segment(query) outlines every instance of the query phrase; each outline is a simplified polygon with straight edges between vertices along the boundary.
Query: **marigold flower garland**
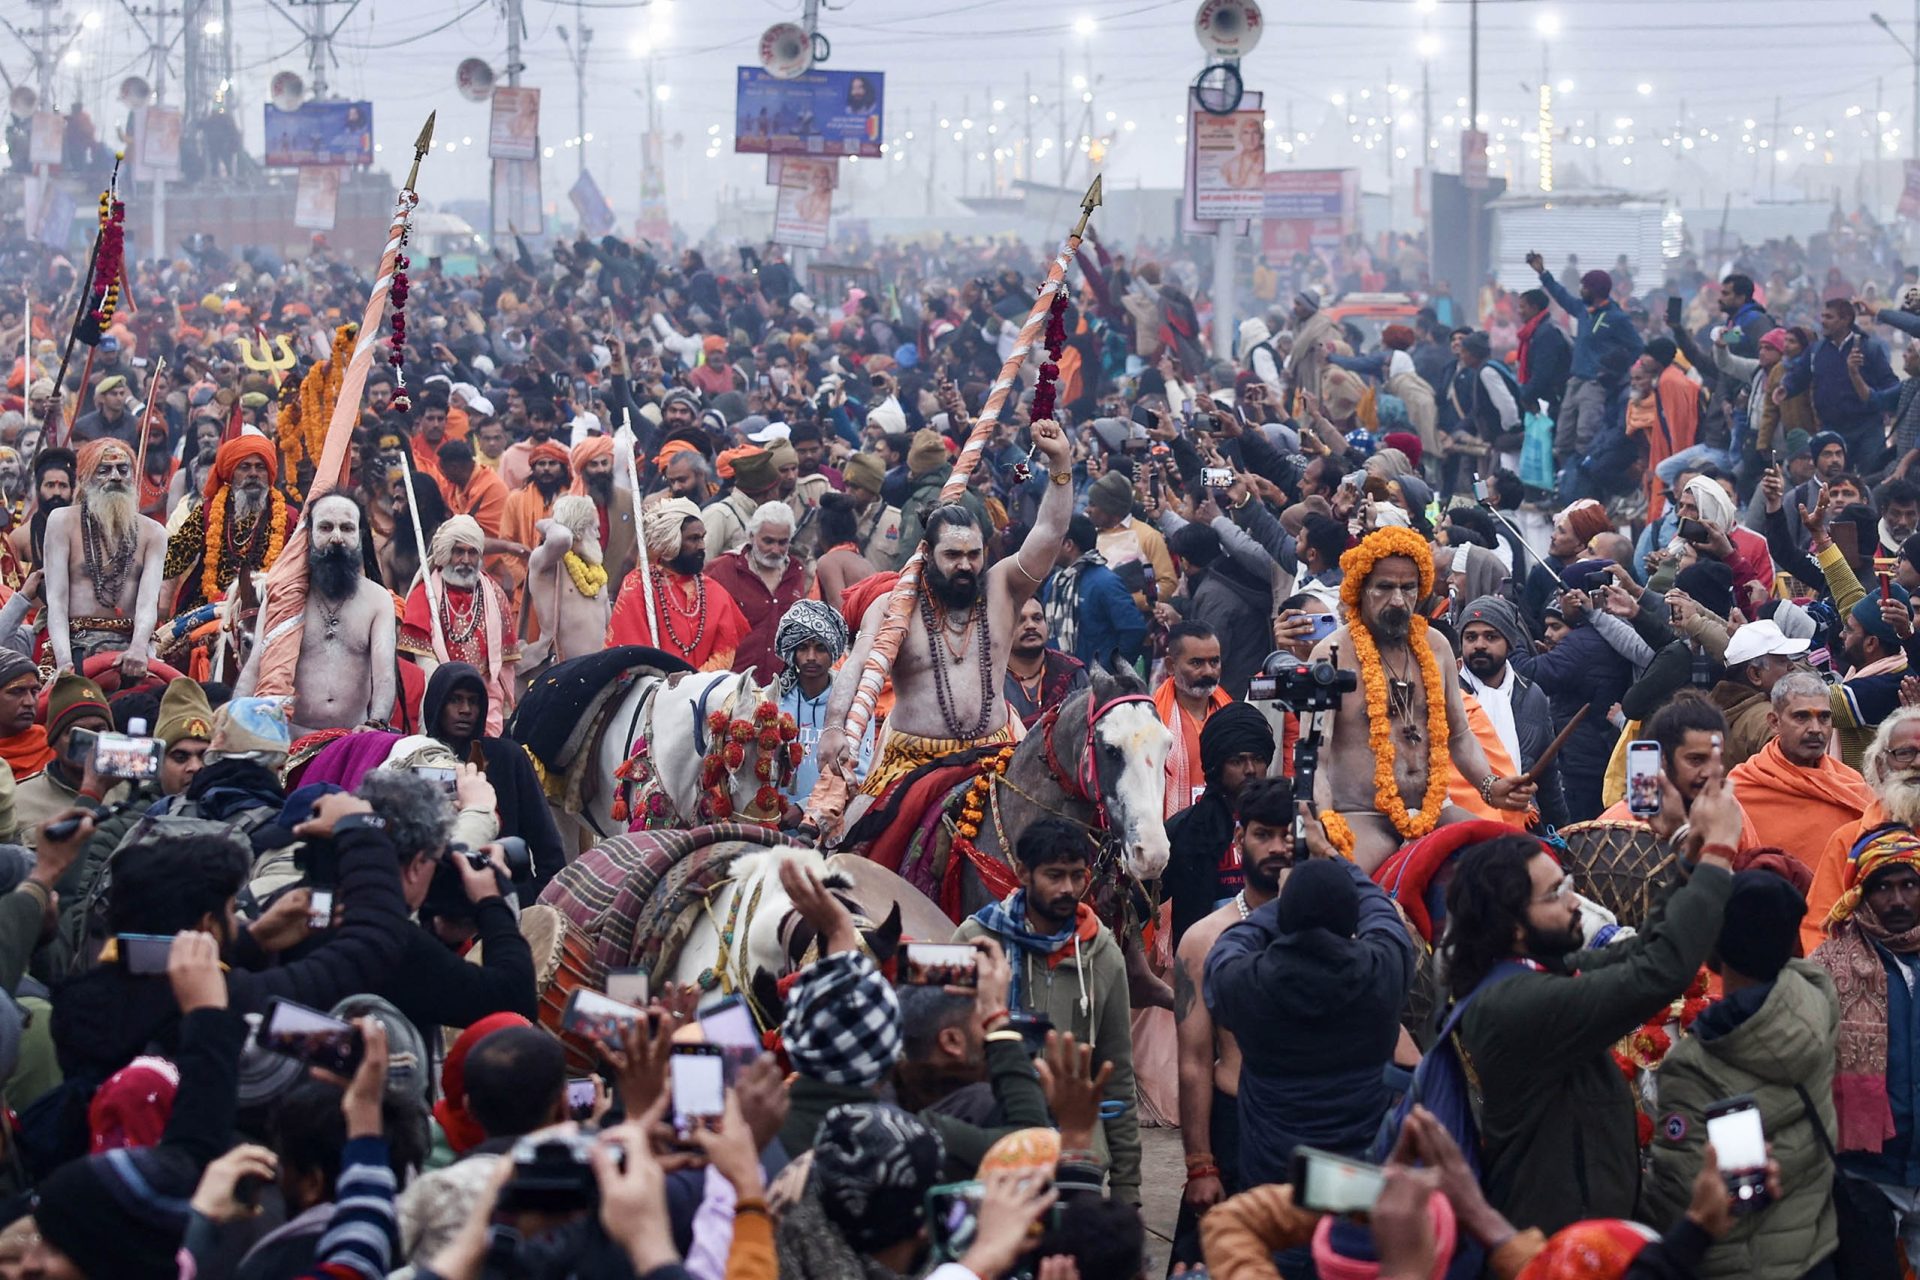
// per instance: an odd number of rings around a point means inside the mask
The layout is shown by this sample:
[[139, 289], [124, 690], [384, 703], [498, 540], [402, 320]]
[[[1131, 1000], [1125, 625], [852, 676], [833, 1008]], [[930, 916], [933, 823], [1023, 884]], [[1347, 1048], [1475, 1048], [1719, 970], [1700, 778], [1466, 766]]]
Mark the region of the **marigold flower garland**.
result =
[[[709, 713], [710, 747], [702, 763], [696, 818], [705, 822], [724, 822], [736, 817], [766, 825], [777, 823], [783, 808], [779, 786], [789, 780], [804, 757], [796, 720], [768, 699], [757, 704], [753, 720], [733, 719], [725, 709]], [[641, 828], [664, 826], [671, 818], [669, 802], [660, 787], [645, 739], [635, 742], [632, 755], [615, 770], [616, 793], [610, 816], [617, 822], [627, 822], [630, 812], [629, 787], [639, 786], [646, 803], [637, 823]], [[761, 783], [749, 808], [736, 814], [728, 779], [743, 767], [748, 745], [759, 746], [753, 774]]]
[[100, 242], [93, 285], [102, 300], [92, 316], [100, 330], [104, 331], [113, 321], [119, 301], [120, 283], [124, 268], [124, 239], [125, 205], [111, 190], [104, 190], [99, 199]]
[[609, 574], [603, 565], [589, 564], [577, 552], [569, 551], [563, 557], [563, 563], [575, 587], [582, 596], [590, 599], [598, 596], [609, 580]]
[[[229, 563], [226, 530], [229, 487], [223, 485], [205, 506], [206, 530], [202, 587], [204, 601], [212, 602], [223, 597], [222, 580], [235, 580], [247, 565]], [[284, 547], [287, 518], [287, 499], [276, 489], [269, 489], [269, 506], [261, 518], [268, 521], [267, 544], [260, 570], [272, 569]], [[248, 537], [257, 536], [257, 528]]]
[[[1340, 558], [1345, 577], [1340, 589], [1367, 707], [1369, 747], [1374, 757], [1375, 809], [1385, 815], [1402, 838], [1415, 838], [1433, 831], [1447, 802], [1450, 761], [1448, 717], [1441, 674], [1426, 634], [1426, 619], [1413, 609], [1407, 642], [1420, 670], [1427, 703], [1428, 763], [1427, 789], [1418, 812], [1410, 812], [1402, 796], [1395, 775], [1396, 754], [1388, 696], [1388, 682], [1375, 639], [1363, 620], [1360, 598], [1366, 579], [1381, 560], [1397, 556], [1411, 559], [1417, 567], [1421, 597], [1430, 594], [1435, 579], [1431, 554], [1425, 541], [1410, 529], [1391, 527], [1375, 531]], [[1357, 837], [1339, 813], [1330, 809], [1319, 814], [1331, 844], [1344, 855], [1351, 858]]]

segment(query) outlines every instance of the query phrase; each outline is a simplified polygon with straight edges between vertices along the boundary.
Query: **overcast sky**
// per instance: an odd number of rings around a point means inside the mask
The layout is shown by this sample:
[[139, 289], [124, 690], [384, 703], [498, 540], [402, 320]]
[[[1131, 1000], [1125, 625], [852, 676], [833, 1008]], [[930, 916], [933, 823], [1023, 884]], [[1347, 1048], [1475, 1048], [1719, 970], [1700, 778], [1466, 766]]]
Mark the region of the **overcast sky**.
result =
[[[1543, 46], [1555, 95], [1556, 162], [1562, 176], [1651, 191], [1671, 189], [1689, 202], [1793, 192], [1796, 182], [1873, 195], [1859, 160], [1911, 155], [1912, 61], [1869, 17], [1894, 0], [1481, 0], [1481, 101], [1499, 170], [1531, 184]], [[1168, 186], [1179, 183], [1185, 87], [1205, 63], [1191, 30], [1197, 0], [1086, 0], [1051, 8], [1013, 0], [960, 0], [943, 11], [920, 0], [849, 0], [820, 14], [835, 69], [886, 73], [886, 136], [905, 153], [887, 168], [887, 187], [925, 190], [930, 127], [947, 118], [934, 182], [957, 191], [963, 147], [950, 134], [969, 118], [969, 191], [986, 193], [993, 149], [1024, 146], [1030, 76], [1035, 146], [1057, 139], [1063, 53], [1068, 77], [1091, 74], [1095, 130], [1115, 140], [1103, 167], [1110, 184]], [[575, 86], [564, 30], [583, 17], [593, 33], [587, 71], [588, 164], [625, 218], [635, 205], [647, 46], [670, 96], [660, 105], [676, 219], [707, 220], [717, 194], [761, 187], [765, 161], [731, 154], [733, 68], [755, 62], [758, 33], [774, 22], [799, 19], [799, 0], [591, 0], [583, 5], [525, 0], [524, 82], [542, 86], [547, 201], [561, 201], [574, 176]], [[1389, 156], [1402, 183], [1420, 152], [1422, 36], [1430, 36], [1432, 115], [1438, 168], [1453, 170], [1468, 73], [1466, 0], [1322, 0], [1312, 4], [1267, 4], [1268, 32], [1242, 68], [1248, 88], [1265, 92], [1271, 127], [1268, 166], [1363, 167], [1368, 190], [1385, 189]], [[506, 22], [500, 0], [364, 0], [340, 28], [330, 80], [335, 96], [371, 98], [384, 163], [403, 150], [429, 109], [439, 109], [441, 143], [421, 186], [430, 199], [483, 197], [485, 105], [466, 102], [454, 89], [454, 66], [467, 55], [505, 66]], [[233, 0], [239, 90], [249, 146], [257, 151], [266, 81], [277, 69], [307, 70], [299, 32], [263, 0]], [[64, 0], [69, 20], [96, 9], [103, 15], [61, 77], [63, 103], [77, 74], [95, 115], [106, 115], [121, 75], [146, 68], [140, 38], [115, 1]], [[1771, 139], [1778, 88], [1781, 144], [1794, 149], [1775, 176], [1759, 143]], [[1065, 84], [1071, 141], [1083, 132], [1081, 91]], [[844, 189], [855, 204], [881, 180], [870, 170]], [[0, 61], [18, 78], [29, 66], [10, 39]], [[32, 17], [22, 0], [0, 0], [0, 12], [19, 23]], [[1058, 177], [1057, 150], [1039, 158], [1037, 177]], [[1400, 87], [1391, 139], [1385, 133], [1390, 84]], [[1885, 201], [1898, 193], [1891, 165], [1880, 174]], [[1912, 45], [1913, 11], [1895, 29]], [[1018, 172], [1010, 152], [1001, 176]]]

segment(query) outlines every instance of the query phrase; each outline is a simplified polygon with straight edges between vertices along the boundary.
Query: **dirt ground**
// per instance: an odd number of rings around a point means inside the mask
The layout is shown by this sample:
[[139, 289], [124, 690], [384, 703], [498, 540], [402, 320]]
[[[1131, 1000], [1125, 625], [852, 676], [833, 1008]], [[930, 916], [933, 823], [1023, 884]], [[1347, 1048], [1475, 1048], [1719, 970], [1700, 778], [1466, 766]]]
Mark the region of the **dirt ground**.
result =
[[1160, 1280], [1166, 1273], [1171, 1238], [1176, 1222], [1185, 1180], [1185, 1164], [1179, 1130], [1174, 1128], [1142, 1128], [1142, 1214], [1148, 1232], [1145, 1275], [1149, 1280]]

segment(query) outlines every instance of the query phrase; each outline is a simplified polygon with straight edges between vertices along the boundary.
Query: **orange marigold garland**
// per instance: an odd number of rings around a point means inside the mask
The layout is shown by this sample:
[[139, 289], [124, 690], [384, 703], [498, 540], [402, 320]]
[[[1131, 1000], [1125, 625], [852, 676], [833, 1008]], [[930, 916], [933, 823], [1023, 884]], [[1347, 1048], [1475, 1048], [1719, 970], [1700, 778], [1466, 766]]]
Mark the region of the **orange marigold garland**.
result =
[[[1414, 609], [1407, 642], [1420, 671], [1428, 704], [1428, 786], [1418, 812], [1408, 810], [1395, 776], [1396, 751], [1388, 702], [1388, 682], [1375, 640], [1362, 618], [1361, 595], [1366, 579], [1381, 559], [1407, 557], [1416, 564], [1422, 598], [1432, 591], [1435, 570], [1427, 543], [1409, 528], [1391, 527], [1374, 531], [1340, 558], [1345, 578], [1340, 587], [1367, 707], [1369, 746], [1374, 758], [1375, 809], [1384, 814], [1403, 838], [1412, 839], [1432, 832], [1447, 802], [1450, 771], [1449, 728], [1442, 677], [1426, 633], [1427, 620]], [[1351, 857], [1354, 832], [1338, 815], [1323, 810], [1322, 821], [1335, 848]]]
[[[223, 597], [222, 582], [233, 580], [248, 567], [244, 563], [234, 564], [229, 561], [226, 532], [229, 486], [221, 486], [206, 506], [206, 530], [202, 587], [204, 601], [212, 602]], [[284, 547], [287, 523], [287, 500], [278, 489], [269, 489], [269, 506], [261, 518], [268, 521], [267, 543], [260, 571], [272, 569]]]

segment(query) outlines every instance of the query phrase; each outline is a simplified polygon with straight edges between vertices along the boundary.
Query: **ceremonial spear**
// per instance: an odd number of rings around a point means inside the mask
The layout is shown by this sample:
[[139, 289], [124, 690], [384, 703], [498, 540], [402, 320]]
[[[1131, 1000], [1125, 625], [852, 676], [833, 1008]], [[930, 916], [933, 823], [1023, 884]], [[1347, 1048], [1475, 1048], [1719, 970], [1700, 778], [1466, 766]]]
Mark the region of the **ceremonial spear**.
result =
[[[353, 349], [331, 415], [306, 502], [309, 511], [319, 499], [340, 485], [363, 392], [412, 212], [419, 202], [415, 187], [420, 165], [431, 146], [436, 113], [430, 113], [415, 143], [413, 163], [398, 195], [387, 241]], [[267, 575], [265, 598], [260, 611], [261, 647], [254, 693], [264, 696], [292, 696], [308, 580], [308, 522], [303, 518], [288, 538], [281, 555]]]
[[632, 427], [630, 410], [622, 408], [622, 425], [615, 438], [617, 448], [625, 462], [625, 472], [633, 503], [637, 550], [642, 594], [652, 644], [656, 649], [662, 645], [651, 573], [649, 550], [646, 543], [641, 497], [635, 454], [638, 442]]
[[[970, 477], [1028, 358], [1040, 339], [1056, 297], [1066, 294], [1065, 270], [1074, 261], [1094, 209], [1101, 204], [1102, 182], [1097, 175], [1081, 202], [1079, 219], [1050, 265], [1035, 302], [937, 499], [940, 504], [957, 502], [965, 495]], [[881, 691], [906, 634], [920, 580], [924, 548], [914, 548], [888, 598], [885, 613], [858, 680], [843, 729], [846, 739], [857, 746], [871, 721]], [[840, 789], [824, 771], [805, 805], [812, 824], [826, 832], [839, 815], [827, 815], [828, 802]], [[982, 690], [983, 698], [994, 696], [992, 690]]]

